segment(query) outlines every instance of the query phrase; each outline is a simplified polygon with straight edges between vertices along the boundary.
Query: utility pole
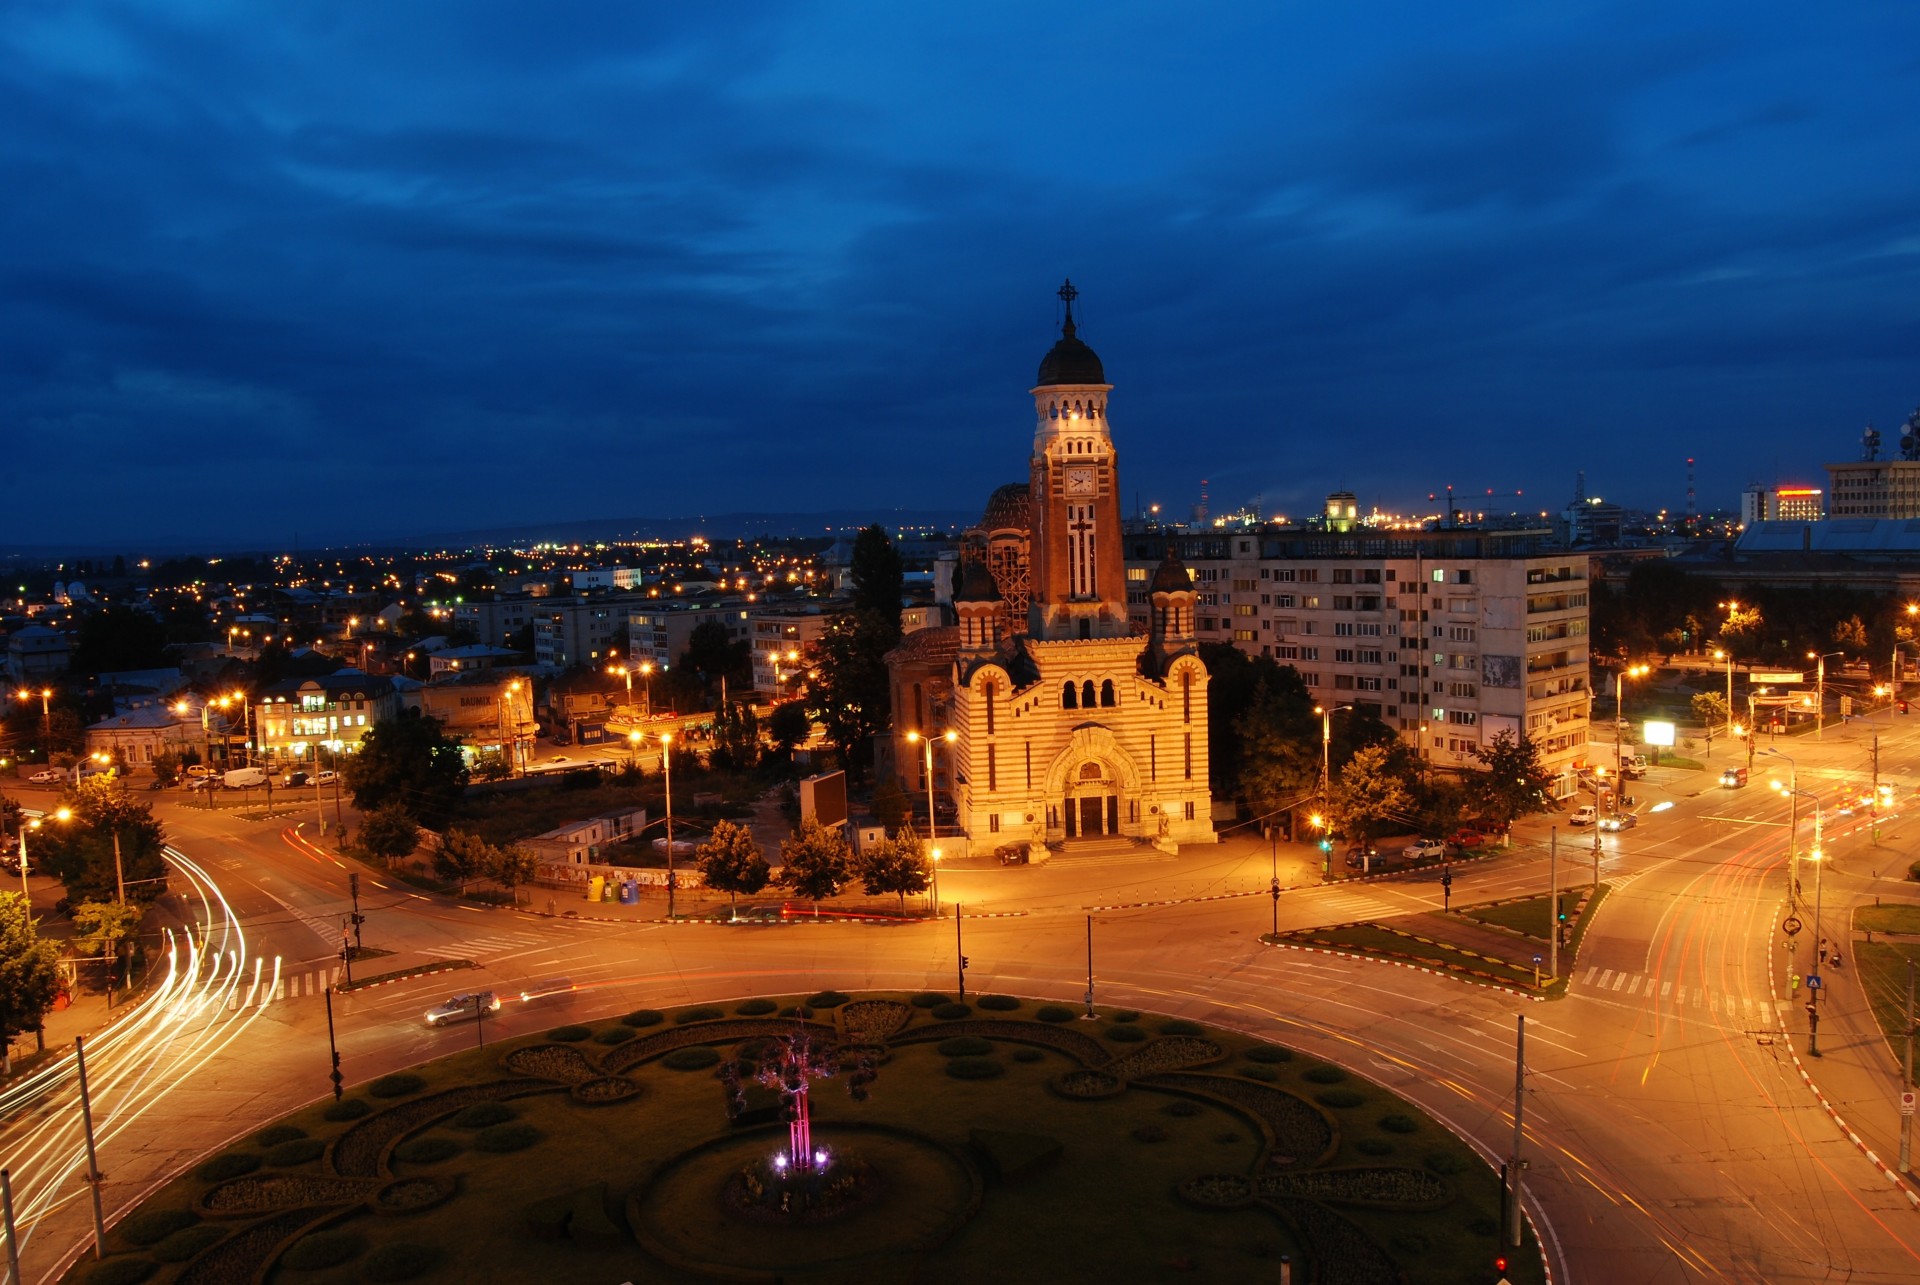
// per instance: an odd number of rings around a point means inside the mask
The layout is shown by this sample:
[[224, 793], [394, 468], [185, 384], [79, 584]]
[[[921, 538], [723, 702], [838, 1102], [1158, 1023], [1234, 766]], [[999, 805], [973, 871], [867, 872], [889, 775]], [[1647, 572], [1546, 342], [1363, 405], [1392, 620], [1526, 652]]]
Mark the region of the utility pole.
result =
[[962, 932], [962, 904], [955, 902], [956, 951], [958, 986], [959, 996], [963, 1001], [965, 997], [965, 976], [968, 965], [968, 960], [965, 954]]
[[340, 1056], [336, 1044], [332, 999], [333, 987], [329, 986], [325, 991], [325, 997], [331, 1064], [330, 1078], [333, 1086], [333, 1094], [336, 1101], [343, 1097], [343, 1077], [340, 1067]]
[[350, 872], [349, 877], [350, 894], [352, 901], [352, 920], [355, 950], [359, 950], [363, 948], [362, 927], [364, 916], [360, 913], [358, 903], [359, 881], [358, 872]]
[[1593, 827], [1592, 844], [1592, 882], [1596, 892], [1600, 882], [1600, 863], [1601, 849], [1599, 828], [1596, 823]]
[[98, 1166], [85, 1061], [84, 1036], [75, 1036], [76, 1060], [84, 1136], [89, 1172], [84, 1180], [91, 1189], [95, 1236], [95, 1259], [104, 1258], [104, 1223], [101, 1190], [104, 1180]]
[[[1905, 1035], [1903, 1061], [1903, 1089], [1910, 1096], [1914, 1088], [1913, 1062], [1915, 1027], [1915, 962], [1909, 958], [1907, 965], [1907, 981], [1905, 1015]], [[1912, 1109], [1903, 1105], [1900, 1147], [1899, 1170], [1903, 1175], [1911, 1172]]]
[[124, 906], [125, 902], [125, 883], [122, 859], [120, 835], [117, 826], [112, 829], [112, 834], [116, 874], [116, 904]]
[[1094, 1005], [1094, 986], [1092, 917], [1090, 913], [1086, 918], [1086, 939], [1087, 985], [1084, 998], [1086, 1009], [1083, 1020], [1091, 1020], [1095, 1018]]
[[1516, 1249], [1522, 1244], [1523, 1136], [1524, 1073], [1524, 1014], [1516, 1018], [1514, 1130], [1511, 1156], [1508, 1168], [1509, 1188], [1507, 1235], [1510, 1245]]
[[17, 1285], [22, 1282], [19, 1258], [19, 1248], [9, 1170], [0, 1168], [0, 1199], [4, 1205], [5, 1230], [10, 1274], [9, 1280]]
[[1558, 979], [1559, 943], [1560, 937], [1559, 896], [1557, 880], [1557, 826], [1550, 827], [1550, 847], [1549, 870], [1550, 897], [1549, 916], [1550, 956], [1549, 973], [1550, 979]]
[[342, 924], [342, 945], [340, 953], [344, 964], [346, 984], [352, 985], [351, 965], [353, 953], [352, 943], [349, 938], [349, 925]]

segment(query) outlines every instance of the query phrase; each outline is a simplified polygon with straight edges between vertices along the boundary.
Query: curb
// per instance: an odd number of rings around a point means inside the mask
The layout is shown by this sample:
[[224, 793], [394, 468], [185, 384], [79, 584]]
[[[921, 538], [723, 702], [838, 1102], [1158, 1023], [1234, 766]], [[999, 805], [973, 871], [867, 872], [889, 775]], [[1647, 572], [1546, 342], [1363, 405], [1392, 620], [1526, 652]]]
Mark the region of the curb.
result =
[[1781, 1002], [1778, 997], [1777, 977], [1773, 968], [1768, 967], [1769, 995], [1774, 1002], [1780, 1033], [1796, 1071], [1816, 1100], [1840, 1131], [1900, 1192], [1908, 1200], [1910, 1208], [1920, 1212], [1920, 1195], [1897, 1171], [1886, 1164], [1847, 1123], [1813, 1080], [1794, 1043], [1785, 1018], [1781, 1013]]
[[333, 988], [337, 994], [349, 995], [401, 982], [451, 971], [460, 971], [478, 968], [476, 961], [461, 959], [442, 962], [382, 975], [360, 982], [343, 985], [336, 984]]
[[1546, 996], [1523, 991], [1505, 983], [1479, 980], [1453, 971], [1436, 969], [1429, 966], [1330, 948], [1263, 941], [1263, 945], [1277, 949], [1287, 949], [1409, 969], [1467, 985], [1504, 992], [1532, 1002], [1547, 1002]]

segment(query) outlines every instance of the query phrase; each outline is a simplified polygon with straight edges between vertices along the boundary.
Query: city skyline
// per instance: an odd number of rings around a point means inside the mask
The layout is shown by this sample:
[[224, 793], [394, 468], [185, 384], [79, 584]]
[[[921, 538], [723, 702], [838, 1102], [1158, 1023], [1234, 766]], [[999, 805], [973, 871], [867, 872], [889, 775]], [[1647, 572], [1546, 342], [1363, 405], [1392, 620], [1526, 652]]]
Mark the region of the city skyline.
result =
[[131, 4], [16, 14], [0, 94], [18, 128], [0, 142], [9, 313], [0, 324], [0, 402], [14, 447], [3, 534], [13, 546], [307, 547], [594, 518], [859, 508], [965, 511], [1030, 433], [1024, 394], [1057, 329], [1061, 277], [1082, 287], [1075, 317], [1115, 383], [1114, 437], [1141, 501], [1184, 517], [1206, 481], [1216, 514], [1259, 498], [1266, 512], [1305, 516], [1332, 489], [1403, 511], [1451, 483], [1464, 504], [1557, 513], [1584, 467], [1589, 494], [1652, 508], [1679, 504], [1694, 456], [1701, 510], [1732, 507], [1747, 482], [1823, 482], [1821, 464], [1853, 458], [1868, 420], [1892, 441], [1912, 403], [1914, 201], [1908, 122], [1918, 18], [1863, 6], [1812, 25], [1785, 7], [1539, 11], [1514, 4], [1458, 22], [1410, 5], [1376, 4], [1335, 13], [1226, 8], [1190, 24], [1149, 8], [1087, 16], [1054, 7], [876, 15], [852, 5], [668, 15], [601, 6], [412, 17]]

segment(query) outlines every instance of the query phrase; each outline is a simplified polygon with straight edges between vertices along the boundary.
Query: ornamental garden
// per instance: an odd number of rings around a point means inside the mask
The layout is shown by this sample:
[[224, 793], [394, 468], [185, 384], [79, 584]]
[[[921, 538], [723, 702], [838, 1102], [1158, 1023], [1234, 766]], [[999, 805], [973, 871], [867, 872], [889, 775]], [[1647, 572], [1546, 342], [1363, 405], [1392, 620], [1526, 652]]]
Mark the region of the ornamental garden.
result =
[[[888, 1281], [1280, 1279], [1283, 1256], [1300, 1283], [1482, 1282], [1498, 1249], [1499, 1179], [1467, 1146], [1416, 1108], [1343, 1069], [1234, 1032], [1124, 1010], [1084, 1011], [1014, 998], [823, 994], [634, 1013], [454, 1055], [301, 1110], [195, 1165], [113, 1229], [106, 1259], [81, 1261], [67, 1279], [93, 1285], [144, 1281], [223, 1285], [423, 1281]], [[1532, 1243], [1513, 1255], [1515, 1282], [1543, 1279]]]

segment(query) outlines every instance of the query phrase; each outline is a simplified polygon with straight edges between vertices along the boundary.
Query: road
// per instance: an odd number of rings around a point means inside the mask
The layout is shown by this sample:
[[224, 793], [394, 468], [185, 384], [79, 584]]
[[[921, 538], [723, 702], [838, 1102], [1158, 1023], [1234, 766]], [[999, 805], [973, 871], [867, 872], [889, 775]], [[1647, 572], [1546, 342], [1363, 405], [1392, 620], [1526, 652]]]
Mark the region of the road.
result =
[[[1267, 898], [1238, 896], [1088, 913], [1084, 907], [1237, 893], [1265, 883], [1260, 862], [1201, 853], [1174, 865], [1127, 862], [1052, 872], [950, 872], [949, 889], [1010, 904], [1029, 894], [1024, 915], [966, 921], [967, 988], [1077, 1001], [1087, 986], [1087, 924], [1092, 923], [1095, 1001], [1157, 1010], [1255, 1032], [1342, 1063], [1423, 1105], [1497, 1160], [1511, 1143], [1515, 1020], [1527, 1024], [1529, 1201], [1559, 1281], [1910, 1281], [1920, 1276], [1920, 1214], [1830, 1119], [1800, 1076], [1790, 1049], [1805, 1042], [1801, 997], [1787, 994], [1775, 927], [1784, 907], [1788, 803], [1766, 785], [1789, 774], [1786, 761], [1761, 757], [1748, 790], [1716, 789], [1717, 774], [1658, 770], [1639, 787], [1644, 823], [1600, 840], [1600, 874], [1615, 886], [1588, 933], [1566, 1000], [1546, 1004], [1396, 966], [1260, 944], [1275, 912]], [[393, 951], [392, 961], [472, 957], [479, 970], [338, 996], [334, 1008], [345, 1072], [354, 1083], [461, 1046], [638, 1007], [836, 988], [956, 989], [953, 922], [896, 926], [828, 921], [765, 927], [573, 920], [477, 909], [362, 875], [369, 944]], [[311, 840], [311, 818], [257, 822], [169, 806], [173, 841], [220, 889], [195, 893], [194, 921], [230, 923], [269, 978], [276, 958], [285, 980], [253, 993], [226, 991], [239, 1016], [192, 1037], [148, 1071], [96, 1089], [109, 1213], [128, 1206], [186, 1162], [327, 1089], [324, 988], [335, 969], [348, 866]], [[1827, 931], [1841, 937], [1849, 905], [1892, 889], [1920, 820], [1901, 813], [1872, 828], [1828, 825]], [[44, 1280], [85, 1243], [91, 1225], [69, 1135], [27, 1166], [42, 1175], [27, 1274]], [[1283, 929], [1439, 909], [1438, 880], [1412, 877], [1289, 890], [1278, 907]], [[1455, 869], [1454, 905], [1545, 890], [1548, 838], [1545, 822], [1524, 830], [1512, 853]], [[1864, 730], [1795, 745], [1798, 786], [1832, 797], [1865, 778]], [[421, 1010], [450, 991], [483, 985], [510, 999], [488, 1027], [423, 1028]], [[1882, 744], [1883, 772], [1920, 781], [1920, 734], [1900, 730]], [[1593, 837], [1558, 829], [1561, 886], [1591, 877]], [[9, 1126], [9, 1142], [68, 1110], [58, 1090]], [[1863, 1035], [1851, 1048], [1892, 1090], [1891, 1061]], [[573, 991], [521, 1002], [521, 990], [556, 975], [572, 979]]]

